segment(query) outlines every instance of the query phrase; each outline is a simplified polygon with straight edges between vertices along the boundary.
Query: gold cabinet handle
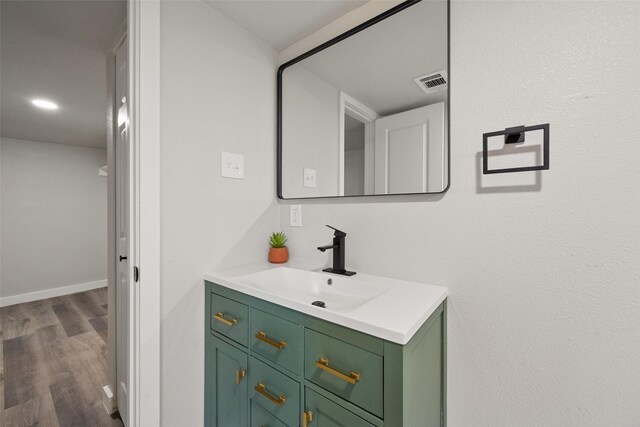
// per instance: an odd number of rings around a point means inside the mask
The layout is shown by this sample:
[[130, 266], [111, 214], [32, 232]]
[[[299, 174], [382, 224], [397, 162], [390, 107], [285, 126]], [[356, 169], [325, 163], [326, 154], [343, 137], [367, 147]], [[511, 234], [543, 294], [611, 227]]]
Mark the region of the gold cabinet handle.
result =
[[285, 396], [282, 396], [276, 397], [269, 393], [266, 388], [266, 385], [262, 383], [258, 383], [255, 387], [255, 390], [277, 406], [282, 406], [285, 402], [286, 404], [286, 400]]
[[304, 411], [302, 415], [302, 426], [304, 427], [308, 427], [308, 424], [312, 422], [313, 422], [313, 412], [309, 410], [305, 411]]
[[239, 384], [240, 384], [242, 380], [246, 375], [246, 370], [242, 369], [237, 369], [236, 372], [236, 383]]
[[238, 320], [234, 318], [230, 320], [225, 319], [224, 317], [224, 313], [222, 312], [218, 312], [213, 316], [216, 320], [221, 322], [228, 326], [233, 326], [237, 324]]
[[280, 350], [288, 345], [287, 344], [285, 340], [276, 341], [268, 337], [264, 331], [259, 331], [255, 336], [257, 339], [270, 345]]
[[353, 371], [348, 375], [337, 370], [329, 366], [329, 360], [326, 358], [322, 358], [315, 362], [317, 367], [345, 381], [351, 384], [356, 384], [360, 379], [360, 373]]

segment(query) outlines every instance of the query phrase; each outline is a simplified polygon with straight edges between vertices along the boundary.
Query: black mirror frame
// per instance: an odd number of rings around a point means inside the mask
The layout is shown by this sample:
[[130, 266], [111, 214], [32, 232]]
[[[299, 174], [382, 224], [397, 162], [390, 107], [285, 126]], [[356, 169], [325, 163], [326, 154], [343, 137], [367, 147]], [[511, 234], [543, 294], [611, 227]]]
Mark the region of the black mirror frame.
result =
[[360, 195], [344, 196], [295, 197], [285, 198], [282, 193], [282, 76], [285, 69], [339, 42], [360, 32], [409, 7], [421, 2], [423, 0], [408, 0], [351, 29], [279, 66], [277, 73], [277, 156], [277, 198], [283, 200], [337, 199], [345, 198], [420, 195], [433, 195], [442, 194], [448, 191], [451, 185], [451, 157], [450, 116], [450, 86], [451, 82], [450, 63], [450, 0], [446, 0], [447, 6], [447, 72], [449, 79], [447, 86], [447, 150], [447, 185], [441, 192], [435, 192]]

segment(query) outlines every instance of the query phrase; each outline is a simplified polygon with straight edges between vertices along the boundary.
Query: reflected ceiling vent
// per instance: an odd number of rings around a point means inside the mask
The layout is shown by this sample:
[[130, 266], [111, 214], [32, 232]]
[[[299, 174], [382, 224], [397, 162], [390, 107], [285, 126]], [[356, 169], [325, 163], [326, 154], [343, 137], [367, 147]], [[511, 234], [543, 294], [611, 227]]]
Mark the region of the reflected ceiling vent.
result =
[[427, 94], [431, 94], [432, 93], [443, 89], [447, 87], [448, 79], [446, 69], [438, 72], [432, 73], [418, 77], [414, 78], [414, 80], [419, 87]]

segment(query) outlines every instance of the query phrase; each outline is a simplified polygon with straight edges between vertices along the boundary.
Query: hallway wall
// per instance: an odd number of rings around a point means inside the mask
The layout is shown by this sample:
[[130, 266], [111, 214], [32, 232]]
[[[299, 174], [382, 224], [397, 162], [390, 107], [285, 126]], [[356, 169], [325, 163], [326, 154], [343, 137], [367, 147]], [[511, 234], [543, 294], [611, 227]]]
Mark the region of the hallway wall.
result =
[[77, 291], [106, 285], [107, 243], [107, 179], [98, 175], [98, 169], [106, 164], [106, 150], [94, 148], [2, 138], [0, 144], [0, 247], [1, 251], [0, 270], [0, 296], [4, 304], [48, 297], [55, 288], [80, 285], [61, 292]]

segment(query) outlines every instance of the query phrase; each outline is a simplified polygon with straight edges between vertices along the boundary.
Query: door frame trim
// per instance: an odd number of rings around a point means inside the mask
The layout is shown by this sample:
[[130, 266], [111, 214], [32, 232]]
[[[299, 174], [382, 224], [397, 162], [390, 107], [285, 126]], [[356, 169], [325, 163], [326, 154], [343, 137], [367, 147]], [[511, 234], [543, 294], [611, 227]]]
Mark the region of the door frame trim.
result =
[[365, 194], [371, 194], [373, 189], [373, 182], [372, 184], [374, 161], [373, 153], [374, 147], [374, 122], [380, 117], [377, 113], [359, 101], [342, 91], [339, 91], [339, 144], [338, 149], [339, 169], [338, 190], [339, 196], [344, 196], [345, 178], [345, 113], [363, 123], [365, 127]]
[[[131, 281], [130, 348], [129, 427], [160, 426], [160, 237], [160, 74], [160, 0], [128, 0], [129, 75], [131, 170], [130, 190], [131, 202], [130, 277]], [[133, 281], [133, 266], [139, 267], [140, 274], [138, 284]]]
[[112, 414], [117, 408], [115, 393], [116, 393], [117, 373], [116, 309], [116, 246], [117, 240], [115, 223], [116, 219], [115, 148], [115, 66], [116, 52], [123, 40], [120, 40], [106, 56], [107, 69], [106, 73], [107, 77], [107, 175], [107, 240], [108, 244], [107, 253], [107, 266], [108, 310], [107, 322], [108, 326], [107, 343], [107, 361], [108, 379], [107, 384], [111, 395], [105, 394], [106, 392], [103, 387], [103, 403], [108, 413]]

